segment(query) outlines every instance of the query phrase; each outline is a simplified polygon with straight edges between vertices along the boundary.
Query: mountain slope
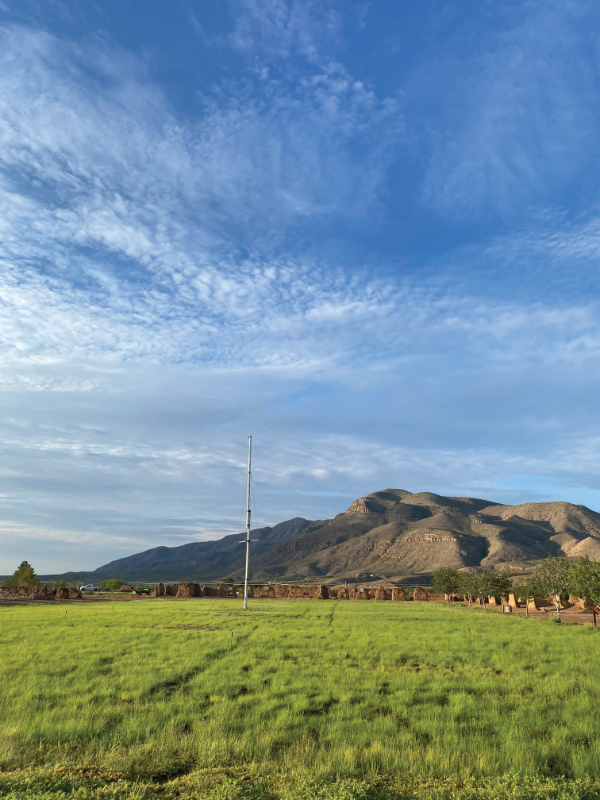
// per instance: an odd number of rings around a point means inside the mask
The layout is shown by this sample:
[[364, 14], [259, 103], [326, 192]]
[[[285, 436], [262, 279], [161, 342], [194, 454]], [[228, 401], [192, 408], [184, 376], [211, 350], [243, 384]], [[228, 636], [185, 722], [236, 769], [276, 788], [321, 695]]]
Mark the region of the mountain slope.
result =
[[[227, 536], [219, 540], [203, 542], [196, 542], [176, 547], [158, 547], [127, 557], [113, 561], [95, 570], [93, 574], [100, 579], [109, 576], [151, 578], [155, 577], [167, 580], [201, 577], [205, 580], [221, 578], [243, 568], [245, 557], [245, 548], [240, 543], [245, 537], [245, 532]], [[257, 557], [275, 545], [296, 537], [311, 523], [301, 518], [295, 518], [274, 526], [252, 530], [252, 556]]]
[[[387, 489], [356, 500], [348, 509], [331, 520], [312, 522], [299, 518], [252, 532], [252, 578], [288, 581], [306, 578], [334, 580], [362, 576], [393, 580], [418, 575], [429, 575], [442, 567], [463, 568], [523, 568], [548, 555], [589, 556], [600, 558], [600, 514], [585, 507], [562, 502], [507, 506], [476, 498], [444, 497], [426, 492], [414, 494], [404, 490]], [[147, 578], [212, 580], [230, 575], [240, 580], [244, 566], [244, 548], [239, 544], [244, 534], [236, 534], [217, 541], [193, 543], [174, 548], [160, 547], [110, 563], [96, 570], [96, 576], [143, 577]]]

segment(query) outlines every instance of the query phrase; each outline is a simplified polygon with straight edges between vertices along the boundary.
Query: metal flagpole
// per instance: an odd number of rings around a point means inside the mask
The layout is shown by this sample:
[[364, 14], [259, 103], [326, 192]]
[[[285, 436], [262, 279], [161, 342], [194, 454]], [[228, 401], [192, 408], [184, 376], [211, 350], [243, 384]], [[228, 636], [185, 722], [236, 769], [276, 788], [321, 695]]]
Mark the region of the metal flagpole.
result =
[[249, 566], [250, 539], [251, 519], [250, 497], [251, 487], [251, 458], [252, 436], [249, 436], [248, 465], [247, 488], [247, 504], [246, 527], [246, 558], [245, 573], [244, 596], [244, 609], [247, 609], [248, 605], [248, 588]]

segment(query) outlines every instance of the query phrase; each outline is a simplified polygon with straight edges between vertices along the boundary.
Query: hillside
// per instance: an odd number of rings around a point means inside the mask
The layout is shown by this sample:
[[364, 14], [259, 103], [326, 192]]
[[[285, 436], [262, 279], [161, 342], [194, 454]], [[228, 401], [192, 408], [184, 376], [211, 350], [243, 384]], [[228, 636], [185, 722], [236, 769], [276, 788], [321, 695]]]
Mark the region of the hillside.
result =
[[[298, 518], [252, 532], [252, 579], [287, 581], [307, 579], [338, 580], [355, 578], [394, 580], [430, 575], [442, 567], [525, 569], [549, 554], [600, 558], [600, 515], [583, 506], [562, 502], [532, 503], [510, 506], [472, 498], [445, 497], [425, 492], [414, 494], [404, 490], [387, 489], [356, 500], [348, 509], [331, 520], [312, 522]], [[216, 541], [193, 543], [173, 548], [159, 547], [112, 562], [93, 572], [98, 579], [112, 575], [127, 578], [174, 580], [178, 579], [213, 580], [231, 575], [238, 579], [243, 576], [244, 549], [240, 542], [245, 534], [235, 534]]]
[[[182, 580], [196, 578], [204, 580], [217, 580], [243, 570], [245, 561], [245, 547], [241, 543], [246, 537], [245, 532], [227, 536], [219, 540], [192, 543], [175, 547], [158, 547], [127, 557], [113, 561], [95, 570], [93, 575], [99, 579], [112, 576], [146, 579]], [[267, 552], [275, 546], [295, 538], [311, 523], [301, 518], [294, 518], [274, 526], [252, 530], [252, 550], [253, 558], [256, 562]]]

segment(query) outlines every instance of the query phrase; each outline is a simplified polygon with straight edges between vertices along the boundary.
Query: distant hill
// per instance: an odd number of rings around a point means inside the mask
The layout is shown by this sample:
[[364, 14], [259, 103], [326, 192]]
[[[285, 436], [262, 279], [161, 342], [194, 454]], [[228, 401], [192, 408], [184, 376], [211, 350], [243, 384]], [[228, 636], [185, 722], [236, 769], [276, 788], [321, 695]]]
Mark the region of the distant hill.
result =
[[[588, 556], [600, 559], [600, 515], [584, 506], [562, 502], [532, 503], [510, 506], [472, 498], [445, 497], [425, 492], [416, 494], [398, 489], [387, 489], [356, 500], [348, 509], [331, 520], [313, 522], [298, 518], [252, 532], [252, 579], [290, 581], [305, 579], [340, 580], [361, 577], [371, 580], [402, 580], [410, 577], [430, 575], [442, 567], [526, 569], [547, 555]], [[98, 578], [113, 576], [131, 579], [192, 580], [207, 581], [232, 576], [238, 580], [243, 577], [244, 559], [243, 534], [235, 534], [216, 541], [198, 542], [171, 548], [160, 547], [108, 563], [91, 574]]]
[[[175, 547], [158, 547], [127, 557], [110, 562], [91, 573], [100, 580], [111, 576], [127, 578], [177, 580], [194, 579], [215, 580], [236, 574], [245, 567], [245, 547], [239, 543], [245, 539], [246, 532], [226, 536], [218, 540], [192, 543]], [[253, 563], [274, 547], [296, 537], [312, 523], [302, 518], [294, 518], [274, 526], [252, 530], [252, 549]]]

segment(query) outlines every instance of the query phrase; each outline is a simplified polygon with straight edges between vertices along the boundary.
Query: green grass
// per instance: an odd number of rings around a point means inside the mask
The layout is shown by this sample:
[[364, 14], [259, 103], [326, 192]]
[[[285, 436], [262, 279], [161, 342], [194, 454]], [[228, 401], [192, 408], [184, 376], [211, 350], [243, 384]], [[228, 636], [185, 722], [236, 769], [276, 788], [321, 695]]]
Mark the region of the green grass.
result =
[[514, 618], [487, 611], [435, 604], [334, 601], [253, 601], [246, 613], [237, 600], [199, 600], [0, 607], [0, 798], [102, 797], [337, 798], [600, 798], [599, 636], [593, 629]]

